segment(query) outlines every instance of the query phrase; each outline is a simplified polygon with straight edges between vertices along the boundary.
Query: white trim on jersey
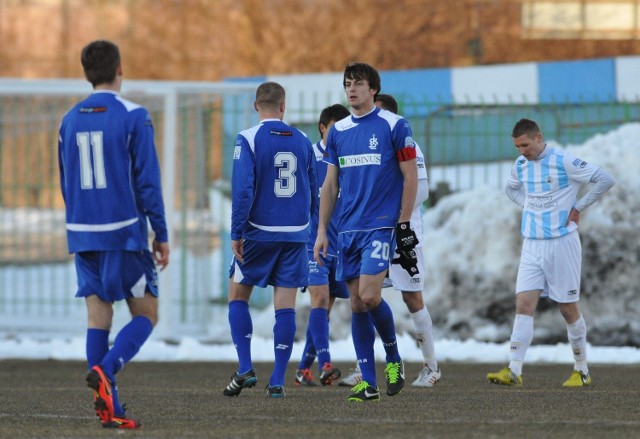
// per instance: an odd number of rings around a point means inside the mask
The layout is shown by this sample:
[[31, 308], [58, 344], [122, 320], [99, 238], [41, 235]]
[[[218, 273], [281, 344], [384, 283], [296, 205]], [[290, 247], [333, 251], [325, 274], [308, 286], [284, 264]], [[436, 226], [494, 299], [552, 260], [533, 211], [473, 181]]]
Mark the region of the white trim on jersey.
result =
[[113, 223], [103, 224], [88, 224], [68, 223], [66, 226], [67, 230], [71, 231], [82, 232], [102, 232], [118, 230], [133, 224], [140, 219], [136, 217], [131, 219], [123, 221]]
[[297, 232], [302, 231], [308, 227], [309, 223], [299, 226], [269, 226], [259, 225], [249, 221], [249, 224], [258, 229], [269, 232]]

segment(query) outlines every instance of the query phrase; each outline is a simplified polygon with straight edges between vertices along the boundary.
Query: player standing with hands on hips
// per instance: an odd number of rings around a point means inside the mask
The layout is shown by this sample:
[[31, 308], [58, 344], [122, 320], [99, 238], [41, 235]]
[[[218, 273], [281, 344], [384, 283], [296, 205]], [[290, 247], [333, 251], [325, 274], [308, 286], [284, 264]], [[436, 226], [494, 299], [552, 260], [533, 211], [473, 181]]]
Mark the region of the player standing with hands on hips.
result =
[[318, 191], [315, 173], [315, 157], [311, 143], [305, 134], [282, 121], [285, 111], [285, 90], [279, 83], [265, 82], [258, 87], [254, 104], [260, 119], [260, 123], [237, 134], [234, 151], [232, 177], [231, 245], [234, 256], [228, 295], [229, 304], [228, 315], [231, 335], [239, 360], [238, 369], [223, 392], [225, 396], [238, 396], [243, 388], [253, 387], [257, 380], [251, 357], [251, 341], [253, 326], [248, 303], [254, 286], [266, 287], [271, 284], [274, 288], [275, 325], [273, 329], [275, 362], [273, 372], [266, 387], [266, 397], [285, 398], [284, 382], [286, 369], [291, 355], [296, 330], [295, 305], [297, 289], [307, 285], [309, 273], [307, 251], [309, 233], [310, 213], [314, 208]]
[[[492, 383], [513, 386], [522, 386], [522, 370], [526, 353], [533, 339], [534, 325], [534, 314], [540, 297], [547, 297], [558, 303], [559, 309], [567, 325], [568, 340], [574, 355], [574, 370], [568, 379], [563, 383], [563, 387], [582, 387], [592, 384], [587, 363], [586, 323], [579, 309], [582, 252], [578, 229], [580, 214], [615, 184], [615, 180], [608, 172], [569, 153], [550, 147], [544, 143], [540, 128], [534, 120], [522, 119], [513, 127], [512, 138], [515, 146], [521, 155], [517, 158], [506, 186], [507, 196], [523, 209], [521, 233], [524, 238], [516, 283], [516, 314], [510, 341], [510, 364], [498, 372], [488, 374], [487, 379]], [[577, 196], [581, 185], [591, 183], [591, 188], [578, 201]]]
[[[157, 321], [158, 278], [154, 262], [162, 271], [169, 262], [168, 236], [163, 203], [159, 165], [155, 149], [153, 125], [148, 110], [119, 96], [123, 72], [118, 47], [110, 41], [93, 41], [82, 50], [81, 60], [86, 78], [93, 86], [94, 92], [67, 112], [61, 123], [58, 148], [61, 188], [66, 207], [66, 224], [69, 252], [74, 253], [78, 282], [77, 297], [85, 297], [88, 314], [86, 352], [89, 369], [87, 384], [94, 392], [94, 408], [104, 428], [130, 429], [140, 427], [139, 421], [127, 417], [119, 399], [115, 376], [134, 356], [149, 336]], [[117, 335], [110, 350], [109, 339], [113, 313], [113, 301], [126, 300], [132, 319]], [[149, 252], [147, 219], [156, 235]]]
[[322, 187], [318, 229], [314, 255], [317, 262], [322, 263], [320, 255], [326, 257], [328, 245], [327, 229], [340, 191], [340, 206], [338, 228], [338, 268], [335, 279], [346, 281], [350, 292], [352, 312], [352, 335], [358, 363], [362, 371], [363, 381], [352, 388], [348, 401], [379, 401], [380, 394], [376, 378], [374, 351], [376, 329], [385, 347], [387, 364], [385, 369], [388, 396], [397, 395], [404, 386], [404, 366], [398, 350], [393, 314], [381, 294], [383, 281], [394, 249], [393, 240], [395, 236], [403, 267], [412, 274], [418, 274], [417, 259], [414, 249], [418, 241], [409, 224], [416, 197], [417, 184], [416, 153], [410, 126], [404, 118], [376, 107], [374, 101], [381, 88], [380, 76], [374, 68], [364, 62], [346, 65], [343, 78], [344, 92], [353, 112], [350, 116], [335, 123], [327, 141], [327, 174]]

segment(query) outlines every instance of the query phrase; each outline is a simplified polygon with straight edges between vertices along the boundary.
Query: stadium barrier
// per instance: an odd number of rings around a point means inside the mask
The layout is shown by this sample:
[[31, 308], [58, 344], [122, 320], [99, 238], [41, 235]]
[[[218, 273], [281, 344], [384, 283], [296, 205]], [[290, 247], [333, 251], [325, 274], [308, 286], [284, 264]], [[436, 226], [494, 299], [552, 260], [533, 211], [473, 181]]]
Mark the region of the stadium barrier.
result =
[[[229, 182], [235, 134], [258, 122], [253, 106], [256, 82], [225, 83], [125, 81], [122, 92], [124, 97], [146, 106], [152, 114], [163, 175], [163, 185], [171, 239], [171, 265], [161, 275], [160, 323], [155, 335], [167, 339], [188, 335], [217, 338], [208, 329], [212, 319], [227, 318], [217, 305], [226, 303], [228, 267], [231, 257], [228, 232], [230, 219]], [[57, 133], [59, 122], [67, 110], [91, 91], [88, 83], [78, 80], [0, 80], [0, 331], [10, 334], [21, 330], [45, 335], [55, 332], [78, 334], [85, 326], [84, 302], [74, 298], [76, 283], [72, 257], [67, 252], [62, 198], [60, 194], [57, 158]], [[517, 155], [510, 138], [511, 127], [522, 116], [540, 121], [546, 138], [562, 145], [579, 144], [594, 135], [640, 119], [640, 102], [561, 102], [536, 105], [495, 103], [477, 104], [422, 102], [398, 95], [401, 114], [407, 114], [417, 142], [425, 154], [430, 179], [431, 203], [450, 192], [472, 189], [479, 185], [504, 186], [512, 162]], [[318, 140], [317, 120], [312, 116], [331, 103], [321, 99], [293, 100], [304, 104], [288, 106], [285, 120], [306, 132], [312, 141]], [[271, 289], [257, 289], [251, 303], [260, 307], [271, 304]], [[128, 320], [126, 312], [118, 312], [113, 326]]]

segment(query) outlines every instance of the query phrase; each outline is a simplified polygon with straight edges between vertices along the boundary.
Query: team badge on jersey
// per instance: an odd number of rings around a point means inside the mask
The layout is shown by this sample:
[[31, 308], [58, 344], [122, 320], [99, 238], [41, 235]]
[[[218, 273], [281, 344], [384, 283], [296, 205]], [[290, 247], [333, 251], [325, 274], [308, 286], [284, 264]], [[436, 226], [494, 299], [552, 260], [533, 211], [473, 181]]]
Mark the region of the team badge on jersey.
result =
[[237, 160], [240, 158], [241, 150], [241, 146], [239, 145], [235, 145], [234, 150], [233, 160]]
[[575, 159], [572, 163], [574, 167], [578, 167], [583, 168], [587, 165], [587, 162], [582, 160], [578, 158], [579, 159]]
[[405, 147], [411, 147], [415, 148], [415, 143], [412, 138], [413, 137], [407, 136], [405, 139], [404, 143]]
[[374, 150], [376, 150], [378, 145], [378, 139], [377, 139], [375, 134], [372, 134], [372, 136], [369, 140], [369, 149]]

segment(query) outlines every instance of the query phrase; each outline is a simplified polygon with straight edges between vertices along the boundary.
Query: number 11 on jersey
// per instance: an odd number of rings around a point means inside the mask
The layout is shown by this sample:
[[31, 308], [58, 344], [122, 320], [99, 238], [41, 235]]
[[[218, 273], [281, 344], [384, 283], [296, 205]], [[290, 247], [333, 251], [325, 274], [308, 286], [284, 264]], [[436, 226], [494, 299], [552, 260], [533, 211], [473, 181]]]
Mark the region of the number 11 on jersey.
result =
[[104, 164], [103, 137], [103, 131], [97, 131], [95, 132], [80, 132], [76, 133], [76, 139], [79, 150], [80, 169], [81, 177], [81, 189], [93, 189], [95, 180], [95, 188], [100, 189], [107, 188], [106, 175]]

